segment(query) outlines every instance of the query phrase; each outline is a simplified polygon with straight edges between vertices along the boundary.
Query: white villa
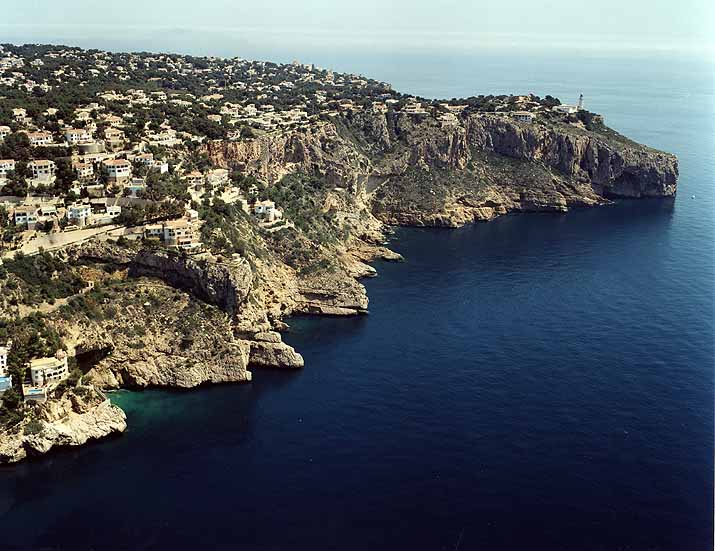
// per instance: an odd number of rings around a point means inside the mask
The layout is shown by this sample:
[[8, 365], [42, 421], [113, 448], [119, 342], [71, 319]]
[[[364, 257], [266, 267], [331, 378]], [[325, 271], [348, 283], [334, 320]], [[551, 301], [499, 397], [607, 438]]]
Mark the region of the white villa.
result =
[[149, 166], [153, 165], [154, 159], [153, 153], [144, 153], [142, 154], [137, 155], [131, 160], [134, 160], [140, 163]]
[[[195, 221], [184, 218], [170, 220], [161, 224], [148, 224], [144, 226], [144, 238], [156, 238], [162, 240], [167, 247], [174, 247], [186, 250], [191, 250], [199, 248], [202, 244], [197, 234]], [[188, 216], [192, 216], [190, 212]]]
[[511, 114], [513, 118], [520, 122], [528, 123], [532, 123], [535, 117], [533, 113], [526, 111], [516, 111]]
[[189, 173], [184, 176], [188, 186], [197, 190], [203, 186], [204, 182], [204, 177], [202, 173], [195, 171]]
[[14, 222], [16, 226], [24, 226], [28, 229], [34, 229], [38, 219], [37, 208], [33, 206], [22, 206], [16, 208], [14, 212]]
[[144, 226], [144, 238], [157, 238], [161, 239], [164, 234], [164, 228], [162, 224], [148, 224]]
[[94, 166], [90, 163], [78, 163], [74, 165], [74, 169], [76, 173], [78, 178], [83, 180], [86, 179], [91, 179], [94, 175]]
[[3, 141], [11, 132], [11, 128], [7, 126], [2, 125], [1, 127], [0, 125], [0, 141]]
[[7, 390], [12, 387], [12, 378], [8, 372], [8, 355], [13, 341], [8, 341], [4, 346], [0, 346], [0, 397]]
[[69, 145], [73, 145], [77, 144], [81, 142], [86, 142], [91, 140], [91, 136], [86, 129], [79, 129], [69, 128], [64, 130], [64, 136], [66, 141]]
[[69, 206], [67, 210], [67, 216], [69, 220], [75, 223], [80, 226], [84, 226], [92, 213], [90, 204], [75, 203], [75, 204]]
[[67, 354], [63, 351], [58, 351], [55, 357], [33, 359], [28, 364], [31, 376], [31, 385], [23, 384], [23, 393], [25, 401], [44, 402], [47, 400], [48, 392], [59, 382], [69, 377], [69, 370], [67, 360]]
[[53, 141], [52, 134], [48, 132], [32, 132], [26, 133], [32, 146], [39, 146], [50, 145]]
[[0, 159], [0, 179], [6, 179], [8, 173], [15, 170], [16, 163], [15, 160], [9, 159], [3, 159], [5, 160]]
[[174, 246], [183, 249], [191, 249], [201, 246], [196, 236], [194, 226], [191, 222], [185, 219], [166, 221], [163, 226], [163, 233], [164, 241], [167, 246]]
[[222, 185], [228, 183], [229, 177], [229, 171], [226, 169], [218, 168], [209, 171], [206, 176], [206, 179], [209, 184], [216, 185]]
[[253, 209], [254, 214], [260, 217], [267, 222], [273, 222], [282, 219], [283, 215], [282, 211], [276, 208], [273, 201], [266, 200], [264, 201], [259, 201], [254, 204]]
[[33, 160], [28, 163], [28, 168], [31, 172], [33, 180], [44, 181], [49, 181], [53, 178], [56, 171], [56, 164], [51, 160]]
[[29, 362], [32, 384], [38, 387], [43, 386], [61, 381], [69, 376], [69, 372], [66, 353], [59, 351], [55, 357], [33, 359]]
[[112, 159], [104, 161], [104, 167], [110, 182], [118, 182], [127, 180], [131, 178], [131, 164], [129, 161], [122, 159]]

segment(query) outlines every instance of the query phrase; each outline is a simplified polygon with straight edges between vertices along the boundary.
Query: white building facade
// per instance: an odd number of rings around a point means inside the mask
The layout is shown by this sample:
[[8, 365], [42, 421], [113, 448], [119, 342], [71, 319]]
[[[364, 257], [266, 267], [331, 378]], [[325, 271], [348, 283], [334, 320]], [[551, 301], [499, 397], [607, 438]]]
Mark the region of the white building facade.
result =
[[56, 170], [56, 164], [51, 160], [33, 160], [28, 163], [28, 167], [34, 180], [43, 181], [49, 181], [54, 177]]
[[114, 182], [125, 181], [131, 178], [131, 164], [129, 161], [122, 159], [112, 159], [104, 162], [105, 171], [110, 182]]
[[12, 387], [12, 378], [8, 371], [8, 360], [9, 352], [13, 341], [8, 341], [4, 346], [0, 346], [0, 397], [7, 390]]
[[6, 179], [9, 172], [14, 171], [16, 166], [16, 162], [11, 159], [3, 159], [5, 160], [0, 159], [0, 179]]
[[31, 360], [29, 365], [30, 369], [32, 384], [37, 387], [45, 386], [46, 385], [56, 383], [68, 377], [69, 373], [67, 358], [66, 353], [60, 352], [57, 357], [42, 358]]

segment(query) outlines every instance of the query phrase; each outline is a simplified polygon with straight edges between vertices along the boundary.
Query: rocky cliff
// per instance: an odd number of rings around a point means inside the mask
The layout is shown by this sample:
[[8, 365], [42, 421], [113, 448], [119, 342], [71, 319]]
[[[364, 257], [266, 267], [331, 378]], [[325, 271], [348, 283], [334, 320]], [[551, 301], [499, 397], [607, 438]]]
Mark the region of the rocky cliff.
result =
[[235, 316], [251, 290], [253, 276], [250, 266], [245, 258], [218, 261], [210, 256], [195, 258], [164, 250], [141, 250], [131, 260], [129, 267], [129, 277], [149, 276], [159, 278], [172, 286], [187, 290], [203, 301], [216, 305], [231, 316]]
[[365, 208], [383, 222], [404, 225], [457, 226], [513, 212], [555, 211], [562, 212], [571, 208], [600, 205], [620, 197], [653, 197], [673, 195], [676, 190], [678, 171], [677, 159], [672, 155], [641, 146], [600, 124], [588, 131], [577, 119], [547, 117], [530, 124], [519, 122], [505, 114], [474, 113], [462, 115], [455, 124], [446, 125], [431, 116], [418, 116], [397, 112], [384, 113], [368, 110], [358, 113], [344, 113], [312, 130], [270, 135], [243, 143], [215, 142], [206, 145], [206, 151], [214, 163], [227, 167], [233, 166], [268, 181], [274, 181], [289, 172], [298, 170], [318, 174], [361, 197]]
[[[157, 386], [191, 388], [202, 384], [251, 381], [251, 368], [301, 368], [304, 362], [299, 353], [282, 341], [283, 319], [293, 314], [352, 315], [368, 312], [368, 297], [359, 279], [376, 275], [368, 263], [377, 257], [397, 261], [400, 257], [383, 246], [388, 224], [454, 227], [515, 212], [564, 212], [573, 208], [601, 205], [621, 197], [668, 197], [676, 192], [678, 169], [676, 157], [635, 143], [599, 123], [588, 128], [577, 118], [546, 116], [526, 125], [504, 114], [464, 113], [447, 124], [433, 116], [368, 110], [345, 112], [309, 127], [237, 142], [207, 142], [201, 147], [215, 165], [234, 168], [278, 189], [288, 175], [308, 175], [305, 181], [298, 179], [278, 190], [291, 223], [277, 229], [260, 226], [252, 218], [224, 206], [220, 220], [203, 233], [209, 252], [188, 256], [141, 243], [90, 242], [64, 251], [66, 261], [84, 277], [93, 279], [94, 287], [69, 301], [66, 308], [47, 307], [48, 322], [56, 328], [90, 383], [104, 388]], [[0, 462], [13, 461], [63, 445], [76, 445], [125, 428], [124, 414], [91, 388], [86, 390], [71, 389], [58, 399], [38, 408], [34, 416], [0, 436]]]
[[79, 386], [61, 395], [61, 398], [49, 400], [45, 403], [32, 406], [33, 410], [21, 423], [0, 432], [0, 463], [13, 463], [29, 457], [40, 455], [58, 447], [82, 445], [89, 441], [102, 438], [115, 433], [122, 433], [126, 428], [126, 416], [120, 408], [111, 404], [105, 395], [92, 386]]

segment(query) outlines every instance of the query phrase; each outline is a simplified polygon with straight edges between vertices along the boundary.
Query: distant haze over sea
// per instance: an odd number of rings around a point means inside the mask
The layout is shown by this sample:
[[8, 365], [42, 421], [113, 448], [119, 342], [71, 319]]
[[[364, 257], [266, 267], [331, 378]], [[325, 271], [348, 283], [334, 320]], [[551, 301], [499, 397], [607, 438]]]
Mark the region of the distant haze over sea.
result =
[[288, 63], [297, 58], [306, 63], [336, 63], [345, 56], [351, 57], [357, 53], [382, 56], [429, 55], [436, 53], [458, 56], [513, 54], [538, 54], [580, 56], [607, 55], [614, 56], [686, 55], [705, 59], [712, 58], [715, 48], [712, 44], [704, 42], [661, 40], [655, 42], [604, 35], [590, 37], [579, 33], [548, 36], [527, 31], [494, 32], [435, 31], [427, 29], [385, 29], [375, 28], [370, 30], [338, 29], [331, 30], [299, 27], [234, 26], [208, 28], [167, 25], [162, 27], [138, 25], [21, 25], [0, 23], [0, 42], [25, 43], [54, 43], [118, 51], [139, 51], [168, 52], [206, 56], [240, 57]]

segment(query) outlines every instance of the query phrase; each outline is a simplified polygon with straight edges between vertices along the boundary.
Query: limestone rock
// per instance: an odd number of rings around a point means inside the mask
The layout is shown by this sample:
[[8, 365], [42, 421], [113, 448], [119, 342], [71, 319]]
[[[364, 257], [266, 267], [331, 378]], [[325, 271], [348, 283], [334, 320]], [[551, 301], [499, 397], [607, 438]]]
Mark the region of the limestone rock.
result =
[[130, 266], [130, 275], [134, 277], [149, 276], [160, 278], [172, 286], [189, 291], [200, 299], [218, 306], [232, 316], [236, 314], [241, 304], [247, 297], [252, 285], [252, 271], [244, 258], [219, 263], [213, 256], [199, 259], [164, 250], [151, 251], [143, 250], [132, 259]]
[[304, 361], [301, 355], [296, 352], [292, 347], [282, 342], [278, 343], [258, 341], [252, 341], [250, 344], [250, 365], [263, 367], [282, 368], [302, 368], [304, 365]]
[[0, 463], [10, 463], [19, 461], [29, 456], [44, 454], [56, 447], [67, 446], [79, 446], [91, 440], [99, 439], [114, 433], [122, 433], [126, 428], [126, 416], [120, 408], [114, 405], [100, 392], [92, 386], [82, 386], [69, 390], [59, 399], [55, 399], [35, 406], [34, 419], [28, 416], [11, 431], [0, 433]]

